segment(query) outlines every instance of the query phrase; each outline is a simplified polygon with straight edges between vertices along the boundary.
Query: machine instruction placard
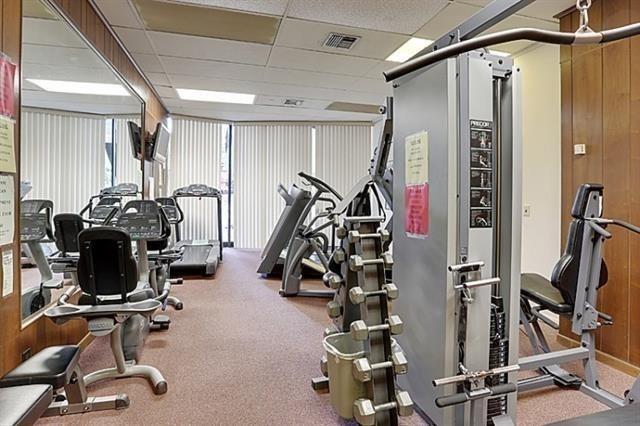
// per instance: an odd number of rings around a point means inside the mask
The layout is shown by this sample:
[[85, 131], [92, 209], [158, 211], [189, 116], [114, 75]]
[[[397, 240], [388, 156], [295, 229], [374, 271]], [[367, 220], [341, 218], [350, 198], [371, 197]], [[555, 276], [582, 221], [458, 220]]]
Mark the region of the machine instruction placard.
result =
[[2, 251], [2, 267], [3, 279], [2, 292], [1, 297], [6, 297], [13, 293], [14, 290], [13, 285], [13, 252], [11, 248]]
[[13, 176], [7, 175], [0, 175], [0, 245], [4, 245], [12, 243], [14, 239], [15, 223], [15, 209], [14, 186], [14, 180]]
[[469, 196], [470, 218], [470, 228], [488, 228], [492, 227], [493, 217], [493, 206], [492, 202], [493, 198], [492, 189], [493, 167], [493, 135], [492, 131], [493, 123], [490, 121], [476, 120], [470, 120], [470, 192]]
[[15, 131], [14, 133], [15, 123], [13, 120], [3, 116], [0, 116], [0, 172], [16, 173], [15, 146]]
[[408, 237], [423, 238], [428, 237], [429, 229], [429, 167], [428, 163], [429, 159], [428, 132], [424, 131], [410, 135], [405, 138], [405, 189], [404, 193], [405, 199], [405, 231]]

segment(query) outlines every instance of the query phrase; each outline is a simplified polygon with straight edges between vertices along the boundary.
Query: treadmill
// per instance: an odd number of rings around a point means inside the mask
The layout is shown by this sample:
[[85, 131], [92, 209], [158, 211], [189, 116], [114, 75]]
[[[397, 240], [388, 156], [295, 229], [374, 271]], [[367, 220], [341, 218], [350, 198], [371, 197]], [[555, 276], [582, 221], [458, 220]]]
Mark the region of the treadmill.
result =
[[[180, 232], [178, 223], [175, 224], [177, 240], [175, 246], [175, 251], [180, 251], [182, 255], [181, 259], [172, 263], [170, 271], [172, 278], [182, 276], [211, 276], [215, 275], [217, 268], [223, 257], [221, 241], [209, 239], [201, 240], [183, 240], [179, 238]], [[218, 189], [202, 184], [192, 184], [188, 186], [176, 189], [173, 193], [172, 197], [179, 212], [182, 212], [177, 201], [181, 198], [211, 198], [216, 200], [217, 206], [217, 220], [218, 238], [222, 239], [222, 212], [221, 193]]]
[[283, 268], [286, 255], [286, 249], [289, 242], [294, 231], [295, 225], [311, 199], [311, 192], [300, 188], [294, 184], [288, 190], [281, 184], [279, 184], [277, 190], [279, 194], [285, 201], [285, 207], [281, 214], [271, 235], [261, 254], [261, 260], [257, 272], [265, 276], [281, 273]]

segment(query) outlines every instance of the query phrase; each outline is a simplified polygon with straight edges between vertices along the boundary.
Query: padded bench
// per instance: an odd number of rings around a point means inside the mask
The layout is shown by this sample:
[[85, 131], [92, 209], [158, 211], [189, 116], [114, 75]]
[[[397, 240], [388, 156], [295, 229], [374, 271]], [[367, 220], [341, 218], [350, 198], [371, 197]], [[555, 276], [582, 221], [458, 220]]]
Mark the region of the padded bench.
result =
[[9, 387], [0, 389], [0, 425], [7, 426], [28, 426], [32, 425], [45, 413], [53, 399], [53, 390], [51, 385], [26, 385], [22, 386]]
[[525, 298], [534, 302], [541, 306], [542, 308], [558, 314], [572, 314], [573, 310], [573, 305], [566, 303], [560, 291], [551, 284], [551, 282], [541, 275], [533, 273], [525, 273], [521, 275], [521, 293]]
[[75, 368], [78, 363], [80, 355], [80, 347], [73, 345], [47, 347], [42, 350], [11, 371], [0, 380], [0, 387], [17, 386], [35, 384], [44, 384], [52, 386], [55, 390], [61, 388], [71, 381]]

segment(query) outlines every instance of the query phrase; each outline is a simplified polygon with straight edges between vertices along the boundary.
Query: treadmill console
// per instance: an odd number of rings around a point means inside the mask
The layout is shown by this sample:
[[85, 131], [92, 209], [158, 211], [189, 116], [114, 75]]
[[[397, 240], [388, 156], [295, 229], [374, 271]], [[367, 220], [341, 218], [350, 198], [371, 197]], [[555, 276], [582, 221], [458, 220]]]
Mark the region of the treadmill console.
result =
[[155, 240], [163, 238], [163, 227], [160, 207], [157, 202], [150, 200], [134, 200], [128, 202], [123, 209], [117, 221], [117, 226], [125, 230], [129, 233], [132, 240]]
[[102, 189], [100, 192], [100, 196], [117, 196], [121, 197], [126, 196], [134, 196], [134, 197], [138, 195], [138, 185], [134, 183], [122, 183], [115, 186]]
[[220, 198], [221, 196], [220, 190], [203, 184], [192, 184], [188, 186], [176, 189], [173, 193], [174, 197], [213, 197]]
[[175, 199], [171, 197], [160, 197], [155, 199], [156, 201], [164, 212], [170, 224], [177, 224], [183, 221], [183, 215]]
[[22, 200], [20, 208], [20, 234], [21, 242], [40, 241], [46, 238], [53, 239], [51, 220], [53, 205], [52, 201], [48, 200]]
[[[102, 197], [98, 203], [91, 211], [89, 215], [89, 219], [97, 221], [102, 222], [110, 216], [114, 211], [119, 211], [120, 209], [122, 199], [119, 197]], [[117, 214], [113, 217], [117, 216]]]

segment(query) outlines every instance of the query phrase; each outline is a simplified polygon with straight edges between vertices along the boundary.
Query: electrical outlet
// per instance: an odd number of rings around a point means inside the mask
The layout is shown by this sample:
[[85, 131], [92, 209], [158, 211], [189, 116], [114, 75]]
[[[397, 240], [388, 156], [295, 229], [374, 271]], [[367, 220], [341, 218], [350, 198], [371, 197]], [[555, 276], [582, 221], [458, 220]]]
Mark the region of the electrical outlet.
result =
[[28, 348], [22, 352], [21, 356], [22, 362], [23, 362], [30, 358], [32, 354], [31, 353], [31, 348]]
[[526, 217], [530, 217], [531, 215], [531, 206], [529, 205], [524, 205], [523, 208], [523, 216]]

